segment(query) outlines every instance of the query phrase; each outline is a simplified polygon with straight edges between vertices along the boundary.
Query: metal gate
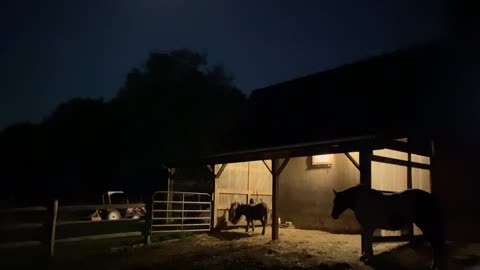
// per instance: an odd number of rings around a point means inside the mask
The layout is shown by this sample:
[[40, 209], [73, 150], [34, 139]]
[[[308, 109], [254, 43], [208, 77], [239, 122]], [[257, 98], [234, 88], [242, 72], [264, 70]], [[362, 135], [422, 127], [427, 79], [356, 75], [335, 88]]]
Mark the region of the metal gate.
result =
[[210, 231], [211, 227], [211, 195], [207, 193], [177, 192], [158, 191], [153, 194], [152, 217], [152, 226], [151, 230], [152, 234], [157, 233], [180, 232], [191, 232]]

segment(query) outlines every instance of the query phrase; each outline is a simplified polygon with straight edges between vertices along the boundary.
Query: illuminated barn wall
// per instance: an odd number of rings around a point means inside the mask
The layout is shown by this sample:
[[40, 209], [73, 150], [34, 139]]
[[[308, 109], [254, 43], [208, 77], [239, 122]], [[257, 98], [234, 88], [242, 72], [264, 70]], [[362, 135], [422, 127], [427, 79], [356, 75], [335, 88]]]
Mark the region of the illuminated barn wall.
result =
[[[334, 195], [332, 189], [340, 191], [360, 183], [360, 174], [358, 170], [345, 154], [332, 154], [330, 157], [332, 165], [330, 168], [312, 166], [312, 157], [300, 157], [291, 159], [280, 176], [279, 200], [280, 216], [282, 222], [291, 220], [296, 228], [307, 229], [317, 229], [335, 232], [359, 232], [359, 226], [354, 217], [352, 211], [348, 210], [337, 220], [331, 219], [331, 213]], [[358, 152], [351, 154], [358, 163]]]
[[[226, 212], [232, 202], [248, 203], [251, 198], [258, 203], [265, 202], [271, 210], [272, 204], [272, 177], [270, 172], [262, 161], [252, 161], [248, 162], [229, 163], [224, 169], [220, 176], [215, 182], [215, 195], [216, 221], [221, 222], [228, 217]], [[244, 217], [243, 217], [237, 225], [242, 225], [246, 224]], [[217, 173], [220, 169], [221, 163], [214, 166]], [[265, 163], [271, 168], [271, 161], [266, 159]], [[257, 221], [256, 225], [260, 225], [260, 221]], [[233, 225], [229, 223], [227, 225]]]

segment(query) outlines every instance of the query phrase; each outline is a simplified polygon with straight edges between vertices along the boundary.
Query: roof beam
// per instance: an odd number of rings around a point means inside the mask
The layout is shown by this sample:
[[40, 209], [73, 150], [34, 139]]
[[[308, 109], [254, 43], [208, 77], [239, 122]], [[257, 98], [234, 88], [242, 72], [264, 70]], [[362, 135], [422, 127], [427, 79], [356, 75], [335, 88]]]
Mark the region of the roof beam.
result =
[[285, 158], [282, 162], [282, 163], [279, 168], [275, 171], [275, 173], [277, 176], [281, 176], [280, 175], [288, 163], [290, 159], [288, 156], [287, 158]]
[[224, 170], [227, 165], [227, 163], [223, 163], [219, 169], [217, 173], [215, 173], [215, 178], [218, 178], [216, 179], [220, 178], [220, 177]]
[[345, 154], [347, 157], [353, 164], [358, 170], [360, 170], [360, 166], [358, 162], [353, 158], [349, 152], [345, 152]]
[[265, 161], [265, 160], [262, 159], [262, 163], [263, 162], [265, 166], [271, 174], [273, 174], [272, 170]]

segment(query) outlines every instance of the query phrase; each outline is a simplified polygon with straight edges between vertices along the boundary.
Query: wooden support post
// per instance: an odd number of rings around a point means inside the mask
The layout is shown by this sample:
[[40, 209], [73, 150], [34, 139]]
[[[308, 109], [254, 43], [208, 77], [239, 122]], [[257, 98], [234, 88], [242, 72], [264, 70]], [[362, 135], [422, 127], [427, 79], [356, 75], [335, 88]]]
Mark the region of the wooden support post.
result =
[[[412, 189], [412, 167], [411, 158], [411, 154], [409, 151], [408, 156], [407, 175], [407, 189]], [[407, 236], [410, 240], [411, 241], [413, 240], [414, 232], [414, 230], [413, 223], [408, 226]]]
[[435, 153], [436, 155], [435, 148], [435, 143], [433, 139], [431, 140], [430, 141], [430, 165], [431, 169], [430, 170], [430, 189], [432, 194], [435, 194], [435, 181], [434, 183], [436, 169], [435, 168]]
[[213, 165], [209, 165], [211, 173], [212, 188], [211, 199], [211, 205], [210, 212], [211, 210], [210, 223], [210, 230], [213, 232], [217, 224], [217, 210], [216, 201], [214, 201], [218, 198], [216, 197], [217, 189], [216, 181], [215, 168], [215, 164], [211, 164]]
[[276, 160], [272, 158], [272, 213], [272, 240], [278, 240], [279, 238], [279, 225], [278, 221], [279, 205], [279, 177], [276, 172], [277, 171], [277, 167]]
[[171, 215], [170, 211], [172, 207], [172, 204], [169, 202], [172, 201], [172, 197], [174, 178], [175, 173], [176, 169], [174, 168], [169, 168], [168, 171], [167, 193], [167, 198], [168, 204], [167, 202], [166, 209], [168, 210], [166, 213], [167, 223], [170, 216]]
[[54, 200], [53, 207], [51, 213], [52, 213], [51, 222], [51, 230], [49, 242], [49, 251], [50, 257], [53, 257], [54, 255], [55, 238], [56, 232], [56, 228], [58, 212], [58, 200]]
[[360, 165], [360, 182], [361, 184], [367, 186], [365, 187], [371, 188], [371, 164], [373, 153], [374, 152], [370, 149], [366, 149], [368, 150], [361, 150], [359, 156], [360, 162], [359, 167]]
[[247, 196], [246, 201], [248, 205], [250, 203], [250, 199], [252, 194], [250, 193], [252, 193], [250, 189], [250, 162], [247, 162]]
[[407, 189], [412, 189], [412, 170], [411, 157], [411, 153], [408, 153], [408, 157], [407, 174]]
[[[362, 149], [359, 154], [360, 168], [360, 184], [364, 185], [369, 188], [371, 188], [371, 174], [372, 176], [371, 168], [371, 164], [373, 153], [372, 149], [367, 148], [366, 149]], [[367, 245], [366, 240], [366, 236], [362, 234], [361, 239], [361, 248], [362, 254], [364, 253], [367, 248], [366, 245]]]
[[219, 183], [221, 175], [226, 167], [228, 163], [225, 163], [221, 164], [217, 172], [214, 164], [213, 166], [214, 172], [213, 178], [214, 176], [214, 194], [213, 201], [214, 199], [213, 216], [214, 217], [213, 224], [213, 229], [215, 230], [220, 229], [222, 225], [224, 224], [220, 224], [221, 226], [219, 226], [218, 221], [218, 211], [220, 191], [219, 188]]

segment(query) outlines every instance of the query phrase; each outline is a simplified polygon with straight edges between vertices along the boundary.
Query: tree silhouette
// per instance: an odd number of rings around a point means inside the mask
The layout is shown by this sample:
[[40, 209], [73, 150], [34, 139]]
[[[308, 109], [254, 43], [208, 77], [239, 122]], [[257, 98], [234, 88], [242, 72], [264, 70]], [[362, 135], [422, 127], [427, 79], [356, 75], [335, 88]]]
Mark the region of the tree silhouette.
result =
[[[193, 158], [219, 149], [227, 136], [228, 132], [238, 123], [246, 98], [240, 91], [233, 86], [231, 77], [226, 75], [223, 68], [219, 66], [207, 67], [206, 56], [186, 50], [178, 50], [168, 53], [152, 53], [147, 61], [143, 70], [134, 69], [128, 74], [126, 83], [112, 103], [116, 118], [125, 120], [123, 127], [128, 127], [128, 131], [122, 134], [127, 134], [140, 144], [135, 148], [154, 149], [156, 153], [163, 152], [172, 159], [178, 159]], [[149, 143], [156, 142], [155, 146]]]
[[[223, 67], [207, 65], [207, 56], [185, 49], [150, 54], [143, 67], [133, 69], [127, 74], [125, 83], [112, 100], [106, 102], [101, 99], [76, 98], [61, 104], [39, 125], [25, 124], [14, 126], [0, 133], [0, 156], [5, 167], [0, 174], [11, 187], [2, 189], [4, 195], [14, 195], [22, 201], [56, 197], [78, 201], [89, 196], [99, 196], [98, 192], [114, 188], [138, 191], [164, 188], [166, 172], [162, 164], [168, 160], [194, 159], [206, 154], [225, 149], [236, 126], [241, 122], [247, 98], [234, 86], [232, 77], [226, 73]], [[34, 192], [25, 192], [25, 187], [34, 187]]]

